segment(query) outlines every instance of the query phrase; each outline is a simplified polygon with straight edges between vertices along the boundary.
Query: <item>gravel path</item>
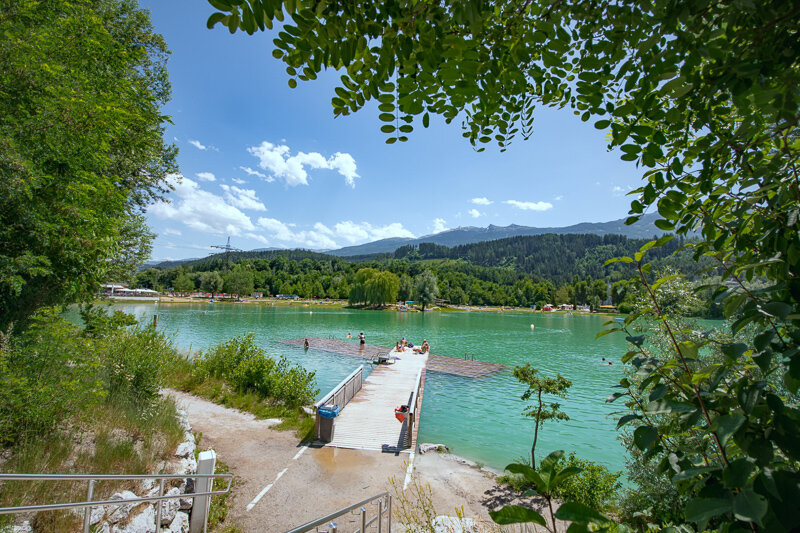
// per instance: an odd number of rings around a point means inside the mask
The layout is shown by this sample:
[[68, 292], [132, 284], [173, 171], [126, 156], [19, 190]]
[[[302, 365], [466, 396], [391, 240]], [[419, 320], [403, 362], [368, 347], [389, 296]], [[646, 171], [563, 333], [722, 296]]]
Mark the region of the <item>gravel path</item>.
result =
[[[185, 393], [171, 390], [167, 393], [176, 399], [179, 407], [186, 411], [193, 430], [202, 434], [200, 447], [214, 449], [220, 460], [226, 463], [237, 478], [232, 505], [226, 523], [239, 525], [246, 532], [279, 533], [318, 518], [385, 490], [393, 491], [389, 478], [395, 477], [395, 487], [402, 488], [410, 455], [323, 447], [319, 448], [300, 446], [293, 432], [270, 429], [278, 420], [258, 420], [253, 415], [224, 407]], [[415, 458], [416, 472], [421, 483], [430, 485], [433, 504], [439, 514], [455, 515], [455, 508], [464, 508], [466, 515], [488, 521], [488, 509], [512, 501], [513, 497], [495, 486], [492, 473], [457, 457], [445, 454], [429, 453]], [[339, 519], [340, 528], [348, 524], [348, 519]]]

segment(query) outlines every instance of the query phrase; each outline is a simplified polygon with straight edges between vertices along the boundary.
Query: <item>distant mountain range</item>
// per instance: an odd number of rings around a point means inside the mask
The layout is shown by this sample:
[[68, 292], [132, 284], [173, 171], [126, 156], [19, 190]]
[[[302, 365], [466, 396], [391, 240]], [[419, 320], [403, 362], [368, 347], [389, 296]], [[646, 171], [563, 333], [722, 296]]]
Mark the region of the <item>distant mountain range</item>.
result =
[[351, 246], [325, 252], [330, 255], [341, 257], [360, 256], [384, 253], [391, 253], [401, 246], [425, 243], [434, 243], [450, 247], [518, 236], [527, 236], [547, 234], [592, 234], [602, 236], [612, 234], [621, 235], [634, 239], [644, 239], [663, 234], [664, 230], [658, 229], [653, 223], [658, 217], [657, 213], [643, 216], [637, 223], [629, 226], [624, 223], [625, 219], [596, 223], [586, 222], [564, 227], [547, 227], [541, 228], [517, 225], [478, 227], [471, 226], [455, 228], [438, 233], [417, 238], [388, 238], [355, 246]]
[[[665, 233], [653, 224], [659, 215], [649, 214], [642, 217], [636, 224], [628, 226], [624, 224], [625, 219], [596, 223], [586, 222], [564, 227], [547, 227], [541, 228], [517, 225], [478, 227], [471, 226], [452, 229], [438, 233], [417, 238], [389, 238], [333, 250], [310, 250], [267, 248], [261, 248], [243, 252], [233, 252], [230, 259], [235, 260], [247, 257], [270, 258], [276, 255], [291, 256], [298, 260], [307, 257], [322, 259], [325, 255], [361, 260], [377, 254], [391, 254], [400, 247], [408, 245], [417, 246], [422, 243], [431, 243], [450, 247], [522, 236], [532, 236], [548, 234], [564, 235], [569, 234], [622, 235], [631, 239], [648, 239]], [[148, 261], [142, 267], [170, 268], [181, 265], [199, 264], [214, 258], [223, 258], [224, 254], [215, 254], [205, 258], [196, 258], [173, 261]]]

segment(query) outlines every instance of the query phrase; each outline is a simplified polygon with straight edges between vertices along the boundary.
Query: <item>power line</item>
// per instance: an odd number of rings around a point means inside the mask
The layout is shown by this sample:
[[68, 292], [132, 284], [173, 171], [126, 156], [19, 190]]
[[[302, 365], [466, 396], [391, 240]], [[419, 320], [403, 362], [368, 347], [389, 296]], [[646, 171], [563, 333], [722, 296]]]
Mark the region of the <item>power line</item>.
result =
[[228, 236], [227, 243], [224, 245], [211, 245], [211, 248], [220, 249], [225, 251], [225, 260], [226, 268], [230, 268], [230, 256], [231, 252], [241, 252], [242, 250], [238, 248], [232, 247], [230, 243], [230, 236]]

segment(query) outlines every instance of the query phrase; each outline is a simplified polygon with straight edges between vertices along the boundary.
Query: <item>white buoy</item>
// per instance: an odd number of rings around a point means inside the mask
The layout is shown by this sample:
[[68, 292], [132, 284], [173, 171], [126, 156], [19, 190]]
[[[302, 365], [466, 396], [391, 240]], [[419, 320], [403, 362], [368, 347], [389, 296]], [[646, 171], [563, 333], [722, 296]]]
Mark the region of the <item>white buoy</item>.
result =
[[313, 311], [309, 311], [310, 316], [312, 313], [313, 315]]
[[531, 330], [533, 331], [535, 328], [534, 324], [531, 324], [530, 327]]

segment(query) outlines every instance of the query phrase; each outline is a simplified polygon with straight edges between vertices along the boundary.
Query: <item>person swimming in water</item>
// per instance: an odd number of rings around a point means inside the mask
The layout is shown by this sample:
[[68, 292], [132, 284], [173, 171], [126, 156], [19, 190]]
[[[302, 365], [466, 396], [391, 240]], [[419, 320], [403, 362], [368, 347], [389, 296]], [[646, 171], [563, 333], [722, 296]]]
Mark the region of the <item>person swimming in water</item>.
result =
[[310, 339], [306, 338], [304, 340], [304, 349], [309, 349], [310, 345], [309, 340]]
[[361, 345], [365, 345], [365, 336], [363, 332], [362, 332], [360, 333], [359, 333], [358, 337]]
[[346, 337], [347, 339], [351, 339], [352, 337], [351, 333], [349, 332], [348, 332]]

